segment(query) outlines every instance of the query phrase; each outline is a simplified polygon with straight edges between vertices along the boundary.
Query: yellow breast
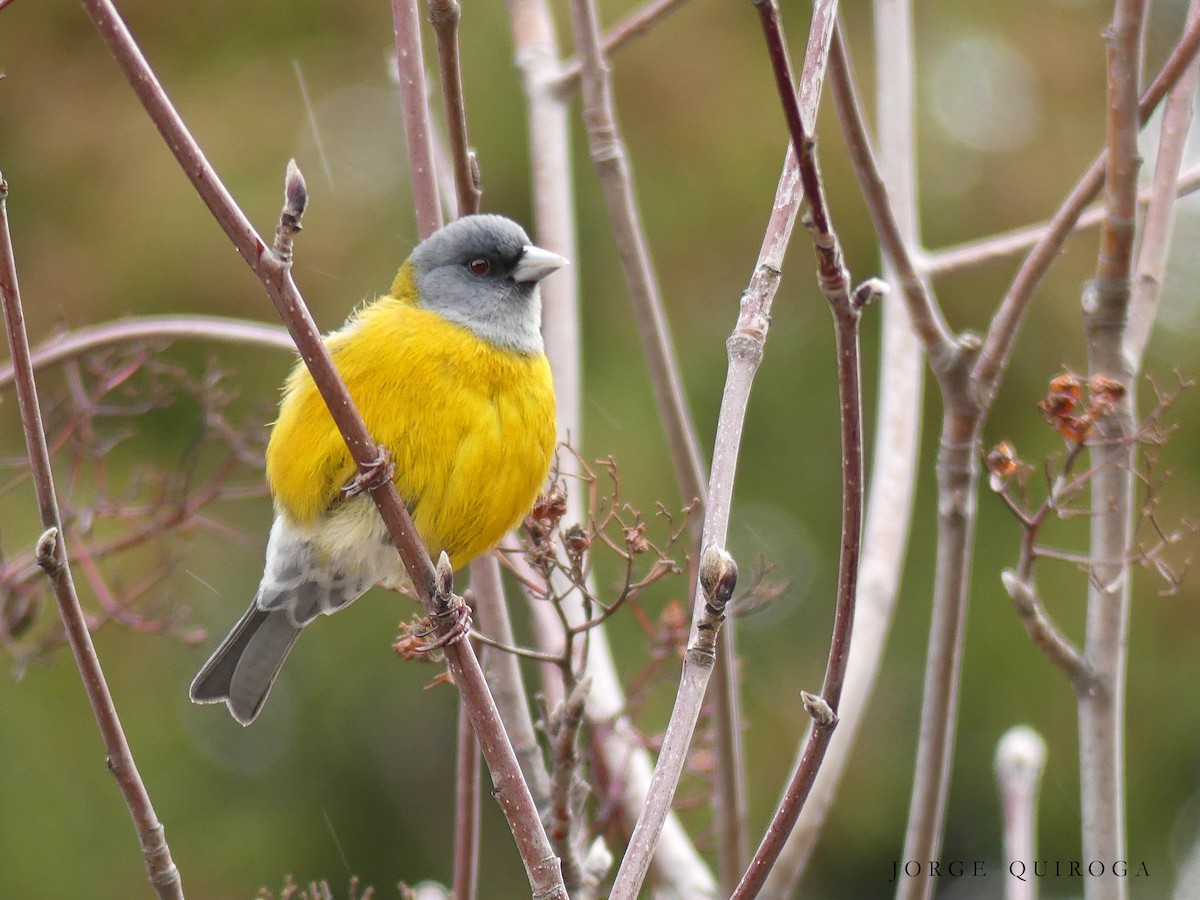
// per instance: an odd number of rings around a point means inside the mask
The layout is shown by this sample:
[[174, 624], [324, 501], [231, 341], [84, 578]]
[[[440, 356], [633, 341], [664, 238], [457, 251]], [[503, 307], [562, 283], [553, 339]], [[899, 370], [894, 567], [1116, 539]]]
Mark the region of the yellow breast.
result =
[[[371, 435], [390, 452], [396, 469], [395, 483], [432, 555], [446, 551], [456, 569], [496, 544], [531, 507], [547, 475], [555, 443], [555, 404], [549, 365], [544, 355], [529, 356], [502, 350], [432, 312], [386, 296], [367, 306], [343, 329], [325, 340]], [[317, 526], [340, 496], [340, 488], [355, 474], [355, 466], [303, 363], [290, 376], [267, 452], [267, 478], [279, 510], [301, 526]]]

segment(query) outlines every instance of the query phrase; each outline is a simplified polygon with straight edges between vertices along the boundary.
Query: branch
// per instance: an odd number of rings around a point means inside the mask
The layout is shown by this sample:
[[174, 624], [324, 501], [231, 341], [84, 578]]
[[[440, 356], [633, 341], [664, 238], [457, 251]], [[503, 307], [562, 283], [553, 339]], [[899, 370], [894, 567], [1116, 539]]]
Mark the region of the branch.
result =
[[397, 56], [398, 87], [400, 92], [413, 193], [413, 202], [420, 238], [426, 238], [443, 225], [438, 189], [429, 116], [417, 0], [391, 0]]
[[458, 900], [475, 900], [478, 880], [480, 838], [480, 797], [479, 748], [465, 703], [460, 699], [457, 719], [456, 742], [455, 819], [453, 847], [454, 856], [453, 879], [453, 896]]
[[[129, 318], [82, 328], [55, 335], [34, 348], [31, 353], [31, 364], [35, 370], [81, 356], [96, 349], [137, 341], [192, 339], [207, 340], [272, 348], [294, 352], [295, 346], [285, 329], [280, 326], [229, 317], [194, 315], [165, 315]], [[12, 364], [0, 368], [0, 389], [7, 387], [15, 378]]]
[[1030, 577], [1022, 577], [1012, 569], [1004, 569], [1001, 573], [1002, 584], [1012, 600], [1019, 616], [1030, 638], [1052, 664], [1061, 670], [1078, 690], [1086, 690], [1095, 680], [1094, 673], [1080, 652], [1047, 615], [1034, 584]]
[[[737, 567], [731, 556], [717, 546], [709, 544], [704, 551], [699, 569], [697, 603], [702, 609], [699, 620], [694, 626], [684, 658], [680, 687], [662, 744], [642, 815], [638, 818], [610, 894], [611, 900], [635, 900], [638, 896], [665, 818], [670, 807], [696, 724], [696, 713], [700, 707], [716, 656], [716, 637], [725, 618], [725, 609], [736, 585]], [[661, 773], [673, 773], [673, 778], [663, 777]]]
[[[1132, 367], [1134, 371], [1140, 370], [1157, 309], [1165, 272], [1176, 208], [1177, 184], [1182, 180], [1179, 173], [1187, 138], [1191, 128], [1197, 79], [1200, 75], [1200, 57], [1193, 60], [1167, 97], [1161, 123], [1159, 146], [1148, 209], [1144, 223], [1135, 281], [1133, 287], [1124, 342], [1127, 352], [1134, 361]], [[1194, 2], [1189, 5], [1187, 25], [1191, 26], [1200, 21], [1200, 4]]]
[[[920, 265], [927, 277], [935, 279], [1004, 260], [1030, 250], [1050, 234], [1052, 222], [1042, 222], [940, 249], [927, 254]], [[1200, 190], [1200, 166], [1194, 166], [1180, 174], [1174, 188], [1174, 197], [1181, 198]], [[1082, 211], [1071, 227], [1071, 233], [1099, 226], [1104, 216], [1104, 210], [1101, 205]], [[1139, 215], [1144, 215], [1156, 188], [1152, 186], [1138, 192]]]
[[[361, 474], [366, 478], [381, 458], [338, 373], [292, 277], [289, 263], [267, 248], [220, 181], [166, 95], [110, 0], [83, 0], [94, 23], [189, 179], [265, 288], [293, 338]], [[468, 641], [456, 640], [444, 647], [449, 668], [467, 707], [495, 785], [494, 793], [511, 827], [535, 894], [545, 893], [549, 897], [565, 897], [559, 868], [484, 680], [481, 669]], [[451, 635], [456, 626], [455, 603], [462, 602], [451, 593], [449, 574], [436, 571], [391, 480], [372, 487], [370, 493], [400, 553], [414, 589], [441, 636]], [[290, 166], [280, 230], [280, 249], [288, 250], [287, 224], [290, 216], [297, 221], [305, 199], [302, 181]]]
[[479, 212], [482, 194], [476, 157], [469, 144], [461, 72], [458, 34], [462, 8], [457, 0], [430, 0], [430, 19], [433, 25], [437, 42], [440, 76], [456, 191], [458, 216]]
[[0, 174], [0, 294], [26, 444], [44, 534], [37, 544], [37, 562], [50, 580], [66, 635], [106, 749], [107, 763], [133, 819], [151, 883], [160, 898], [183, 899], [180, 875], [173, 861], [163, 827], [157, 817], [126, 738], [76, 594], [63, 537], [61, 519], [31, 361], [7, 215], [8, 184]]
[[889, 198], [886, 185], [874, 158], [860, 105], [844, 36], [839, 25], [833, 36], [830, 65], [831, 89], [850, 159], [885, 259], [895, 270], [896, 285], [908, 308], [916, 331], [936, 373], [950, 365], [957, 352], [957, 343], [938, 306], [927, 283], [920, 274]]
[[[992, 390], [998, 381], [1033, 293], [1050, 266], [1058, 257], [1063, 243], [1087, 204], [1097, 195], [1104, 184], [1108, 153], [1106, 149], [1093, 162], [1052, 218], [1047, 230], [1023, 262], [990, 324], [984, 344], [971, 376], [986, 392]], [[1166, 93], [1180, 78], [1200, 49], [1200, 22], [1191, 22], [1155, 79], [1141, 99], [1137, 108], [1137, 121], [1143, 125]]]
[[[601, 48], [605, 57], [609, 57], [635, 39], [644, 35], [654, 26], [685, 4], [689, 0], [651, 0], [642, 7], [624, 17], [615, 24], [601, 38]], [[563, 63], [556, 82], [556, 89], [564, 95], [572, 93], [578, 89], [583, 66], [578, 58], [570, 58]]]
[[[1125, 851], [1124, 694], [1130, 591], [1129, 550], [1133, 539], [1135, 445], [1126, 437], [1133, 433], [1135, 376], [1124, 346], [1135, 233], [1136, 182], [1140, 161], [1137, 145], [1139, 115], [1137, 90], [1142, 58], [1142, 42], [1146, 0], [1117, 0], [1113, 22], [1106, 34], [1108, 71], [1106, 197], [1095, 279], [1084, 287], [1082, 304], [1091, 379], [1101, 375], [1123, 388], [1112, 402], [1112, 413], [1096, 422], [1087, 446], [1096, 472], [1092, 481], [1090, 555], [1094, 561], [1089, 572], [1085, 656], [1097, 673], [1092, 689], [1078, 694], [1083, 854], [1088, 858], [1122, 858]], [[1124, 880], [1110, 875], [1088, 881], [1088, 899], [1126, 897]]]
[[[882, 304], [882, 355], [880, 360], [876, 434], [863, 538], [863, 552], [854, 625], [854, 651], [849, 659], [838, 724], [810, 794], [776, 864], [764, 885], [762, 896], [776, 900], [793, 896], [833, 804], [873, 690], [893, 616], [912, 520], [919, 446], [924, 361], [906, 304], [887, 302]], [[914, 111], [914, 52], [912, 13], [908, 0], [879, 0], [875, 3], [876, 87], [881, 177], [889, 187], [890, 199], [905, 245], [917, 247]], [[900, 282], [894, 268], [885, 256], [884, 279], [891, 284]], [[808, 735], [799, 744], [789, 781], [802, 762]]]
[[669, 336], [661, 295], [633, 190], [632, 179], [615, 114], [608, 68], [603, 57], [596, 9], [592, 0], [572, 0], [571, 11], [582, 65], [581, 82], [583, 110], [591, 154], [601, 184], [649, 372], [650, 379], [683, 499], [705, 498], [705, 468], [693, 422], [685, 400], [676, 355]]
[[[508, 0], [518, 69], [527, 101], [534, 216], [539, 245], [577, 260], [573, 181], [569, 140], [570, 122], [565, 98], [556, 89], [559, 55], [554, 23], [547, 0]], [[606, 770], [622, 772], [618, 798], [627, 819], [633, 822], [644, 806], [652, 767], [650, 757], [624, 712], [625, 698], [604, 630], [590, 631], [585, 672], [594, 679], [587, 710], [590, 722], [605, 724], [597, 732], [596, 748]], [[543, 285], [543, 330], [554, 379], [559, 423], [559, 441], [571, 444], [582, 440], [578, 267], [570, 267]], [[715, 879], [673, 813], [667, 819], [653, 858], [655, 880], [686, 897], [715, 897]], [[530, 606], [541, 647], [551, 648], [556, 639], [545, 625], [546, 604], [534, 603]], [[568, 516], [581, 521], [581, 505], [575, 491], [568, 496]], [[579, 621], [587, 616], [577, 596], [567, 612]], [[549, 680], [546, 685], [549, 696], [562, 687]]]

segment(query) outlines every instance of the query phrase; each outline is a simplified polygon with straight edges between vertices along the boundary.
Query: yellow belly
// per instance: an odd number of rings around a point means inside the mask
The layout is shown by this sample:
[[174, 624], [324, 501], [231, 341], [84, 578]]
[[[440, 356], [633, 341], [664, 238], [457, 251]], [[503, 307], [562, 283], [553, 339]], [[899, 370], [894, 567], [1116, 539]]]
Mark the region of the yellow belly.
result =
[[[396, 468], [395, 482], [431, 555], [446, 551], [456, 569], [496, 544], [530, 509], [546, 477], [555, 444], [555, 405], [549, 365], [544, 355], [528, 356], [501, 350], [434, 313], [386, 296], [364, 309], [346, 328], [325, 340], [372, 437], [389, 451]], [[301, 527], [321, 529], [343, 486], [357, 470], [304, 365], [299, 363], [288, 381], [267, 452], [267, 478], [279, 511]]]

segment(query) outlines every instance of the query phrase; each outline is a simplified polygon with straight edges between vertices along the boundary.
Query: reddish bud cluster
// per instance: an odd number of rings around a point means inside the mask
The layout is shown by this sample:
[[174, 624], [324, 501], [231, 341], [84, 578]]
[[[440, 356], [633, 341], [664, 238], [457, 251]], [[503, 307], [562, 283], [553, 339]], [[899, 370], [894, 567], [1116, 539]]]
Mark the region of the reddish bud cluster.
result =
[[1066, 439], [1075, 443], [1081, 443], [1088, 440], [1094, 423], [1112, 414], [1118, 401], [1124, 396], [1126, 388], [1120, 382], [1103, 375], [1093, 375], [1088, 383], [1089, 400], [1086, 408], [1079, 410], [1083, 394], [1083, 383], [1077, 375], [1068, 371], [1050, 380], [1047, 396], [1037, 403], [1039, 408], [1048, 422]]
[[1009, 441], [1001, 441], [986, 456], [985, 463], [990, 475], [990, 487], [996, 491], [1001, 491], [1008, 479], [1020, 471], [1024, 463], [1017, 455], [1015, 449]]

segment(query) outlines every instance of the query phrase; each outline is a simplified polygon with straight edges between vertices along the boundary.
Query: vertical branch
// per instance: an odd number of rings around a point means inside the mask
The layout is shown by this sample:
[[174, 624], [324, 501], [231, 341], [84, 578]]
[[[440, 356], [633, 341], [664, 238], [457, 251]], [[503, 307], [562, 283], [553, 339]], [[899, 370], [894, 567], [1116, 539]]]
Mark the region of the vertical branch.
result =
[[461, 18], [461, 7], [458, 0], [430, 0], [430, 16], [437, 42], [440, 76], [457, 200], [457, 209], [460, 216], [479, 212], [482, 195], [476, 157], [469, 144], [460, 64], [459, 41], [459, 25]]
[[[537, 740], [518, 657], [510, 653], [497, 652], [484, 655], [484, 668], [491, 691], [525, 779], [538, 809], [544, 808], [549, 800], [549, 774]], [[470, 582], [475, 598], [476, 617], [482, 631], [500, 643], [511, 646], [516, 644], [498, 562], [494, 554], [487, 554], [472, 561], [469, 566]]]
[[[1139, 371], [1155, 318], [1169, 251], [1176, 208], [1176, 187], [1187, 137], [1192, 124], [1197, 79], [1200, 75], [1200, 60], [1193, 59], [1167, 97], [1162, 116], [1159, 145], [1150, 200], [1144, 223], [1136, 275], [1133, 285], [1125, 337], [1125, 346], [1134, 372]], [[1189, 5], [1186, 24], [1189, 30], [1200, 24], [1200, 2], [1194, 0]]]
[[683, 498], [704, 498], [706, 481], [704, 464], [694, 426], [686, 404], [675, 353], [668, 332], [658, 282], [653, 269], [633, 189], [627, 158], [616, 120], [607, 65], [603, 55], [596, 7], [592, 0], [572, 0], [571, 9], [581, 64], [581, 88], [584, 120], [586, 124], [592, 158], [600, 180], [640, 334], [650, 378]]
[[[809, 797], [763, 890], [765, 898], [791, 897], [816, 844], [834, 799], [874, 686], [893, 616], [911, 522], [920, 436], [923, 359], [908, 309], [904, 303], [883, 303], [882, 308], [882, 340], [876, 434], [865, 523], [859, 587], [854, 624], [854, 653], [848, 666], [839, 723]], [[915, 76], [912, 12], [910, 0], [875, 0], [875, 25], [880, 168], [903, 239], [911, 247], [917, 244], [914, 108]], [[896, 264], [884, 253], [884, 280], [892, 285], [899, 281]], [[793, 774], [803, 759], [798, 753]]]
[[465, 703], [460, 700], [457, 719], [456, 742], [456, 764], [453, 893], [456, 900], [475, 900], [478, 880], [480, 816], [480, 793], [479, 748]]
[[[1084, 288], [1083, 313], [1091, 375], [1109, 378], [1125, 388], [1115, 400], [1112, 414], [1097, 422], [1088, 444], [1093, 467], [1090, 567], [1084, 655], [1097, 676], [1091, 689], [1079, 695], [1080, 767], [1084, 857], [1122, 859], [1125, 852], [1124, 729], [1126, 652], [1130, 596], [1129, 553], [1133, 536], [1135, 447], [1131, 439], [1134, 417], [1134, 376], [1124, 345], [1134, 241], [1138, 166], [1138, 93], [1145, 0], [1117, 0], [1112, 24], [1105, 34], [1108, 61], [1107, 148], [1105, 207], [1095, 279]], [[1125, 898], [1125, 881], [1110, 874], [1098, 879], [1088, 879], [1085, 888], [1087, 898]]]
[[105, 746], [108, 767], [115, 779], [137, 830], [150, 881], [160, 898], [183, 899], [180, 875], [172, 859], [164, 829], [155, 812], [124, 733], [77, 596], [69, 564], [30, 355], [7, 216], [8, 185], [0, 173], [0, 294], [23, 428], [42, 525], [46, 529], [37, 546], [37, 561], [51, 582], [64, 629]]
[[391, 0], [397, 57], [397, 67], [413, 194], [413, 202], [420, 238], [427, 237], [443, 225], [437, 182], [429, 115], [417, 0]]
[[[534, 217], [539, 245], [577, 260], [573, 180], [569, 141], [569, 110], [566, 96], [558, 90], [560, 65], [554, 24], [547, 0], [508, 0], [517, 63], [527, 102]], [[586, 710], [590, 720], [605, 724], [597, 733], [596, 747], [606, 770], [620, 774], [617, 795], [627, 819], [633, 822], [644, 807], [653, 764], [636, 731], [625, 715], [625, 700], [604, 628], [591, 630], [585, 671], [594, 679]], [[578, 281], [579, 267], [573, 265], [543, 285], [543, 330], [555, 383], [560, 440], [580, 447], [582, 435]], [[710, 897], [716, 895], [716, 885], [705, 863], [674, 814], [668, 816], [652, 860], [657, 881], [685, 897]], [[582, 505], [576, 491], [568, 495], [568, 517], [581, 520]], [[583, 621], [584, 612], [579, 602], [566, 602], [564, 608], [573, 621]], [[557, 623], [548, 628], [536, 629], [544, 643]], [[545, 604], [531, 607], [537, 624]]]

